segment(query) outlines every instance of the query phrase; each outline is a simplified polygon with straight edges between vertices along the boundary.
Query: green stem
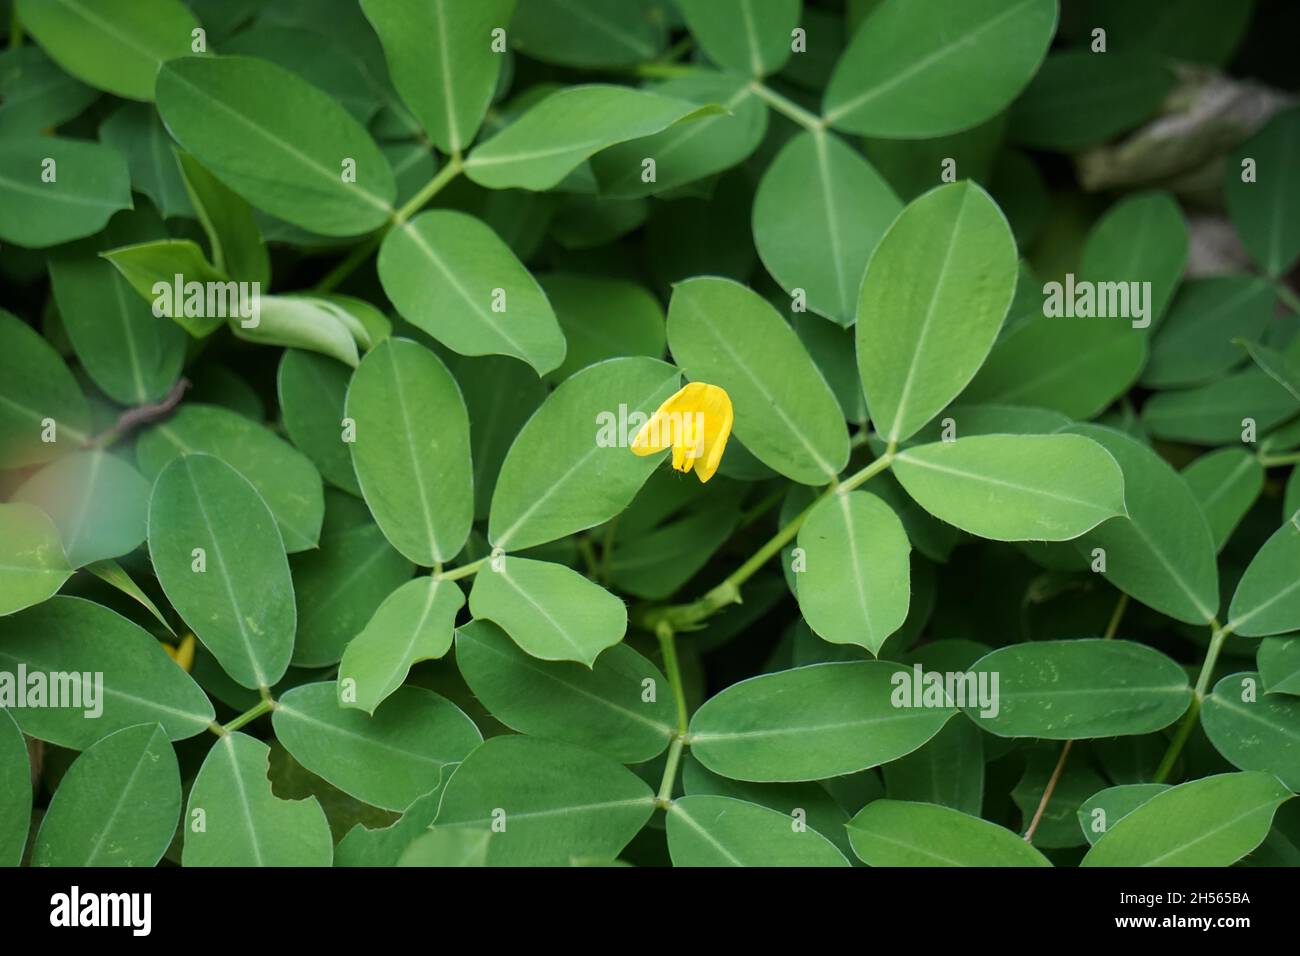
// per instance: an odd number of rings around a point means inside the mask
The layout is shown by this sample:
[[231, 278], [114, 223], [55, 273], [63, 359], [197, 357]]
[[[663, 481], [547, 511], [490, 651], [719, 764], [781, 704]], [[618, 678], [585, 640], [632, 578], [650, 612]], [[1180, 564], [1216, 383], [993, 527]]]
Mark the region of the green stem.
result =
[[405, 204], [394, 212], [388, 224], [358, 245], [321, 280], [315, 286], [313, 291], [320, 293], [332, 291], [375, 252], [391, 229], [402, 225], [428, 202], [450, 182], [464, 170], [464, 164], [459, 154], [453, 154], [441, 170]]
[[472, 576], [490, 559], [490, 555], [466, 565], [437, 573], [433, 576], [436, 581], [453, 581]]
[[1262, 452], [1257, 453], [1257, 458], [1261, 465], [1265, 467], [1274, 467], [1283, 466], [1300, 463], [1300, 451], [1279, 455], [1269, 455]]
[[221, 727], [218, 735], [221, 736], [238, 730], [262, 715], [274, 709], [275, 704], [267, 691], [263, 688], [263, 699], [251, 708]]
[[11, 23], [9, 35], [9, 45], [11, 49], [21, 46], [24, 36], [23, 28], [16, 7], [12, 12]]
[[1168, 778], [1185, 744], [1197, 722], [1203, 699], [1208, 689], [1215, 665], [1226, 639], [1231, 632], [1229, 627], [1221, 626], [1216, 622], [1212, 622], [1214, 629], [1200, 673], [1195, 687], [1193, 700], [1165, 754], [1156, 772], [1153, 782], [1162, 784]]
[[327, 293], [332, 291], [370, 256], [379, 246], [387, 230], [375, 233], [357, 246], [313, 287], [315, 293]]
[[693, 75], [701, 71], [694, 65], [665, 62], [651, 62], [638, 65], [632, 71], [635, 76], [648, 79], [673, 79]]
[[663, 775], [656, 799], [656, 804], [666, 808], [671, 802], [673, 788], [689, 725], [689, 718], [680, 666], [676, 648], [674, 629], [666, 622], [661, 622], [655, 629], [663, 657], [665, 670], [674, 698], [676, 710], [676, 728], [670, 747]]
[[464, 165], [461, 157], [458, 153], [452, 155], [444, 167], [418, 192], [406, 203], [397, 210], [393, 216], [392, 225], [397, 226], [403, 224], [464, 170]]
[[757, 95], [768, 103], [771, 107], [796, 123], [815, 133], [824, 132], [826, 125], [825, 121], [759, 81], [755, 80], [750, 83], [750, 89]]
[[1300, 315], [1300, 296], [1297, 296], [1283, 280], [1274, 280], [1273, 284], [1278, 296], [1294, 314]]
[[797, 535], [798, 531], [813, 509], [831, 494], [849, 492], [885, 471], [893, 462], [896, 452], [895, 445], [890, 445], [882, 456], [842, 482], [832, 484], [808, 506], [784, 526], [722, 582], [694, 602], [648, 609], [639, 615], [638, 624], [646, 629], [657, 631], [661, 624], [666, 624], [675, 630], [682, 630], [697, 624], [728, 605], [740, 602], [740, 587]]

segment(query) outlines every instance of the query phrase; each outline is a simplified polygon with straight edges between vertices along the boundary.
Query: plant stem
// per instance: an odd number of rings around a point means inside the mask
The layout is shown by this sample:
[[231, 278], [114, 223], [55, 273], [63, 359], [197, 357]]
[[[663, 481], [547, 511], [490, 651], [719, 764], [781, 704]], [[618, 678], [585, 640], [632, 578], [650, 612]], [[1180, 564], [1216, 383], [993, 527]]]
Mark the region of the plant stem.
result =
[[651, 62], [638, 65], [632, 71], [635, 76], [648, 79], [673, 79], [693, 75], [701, 70], [693, 65], [668, 62]]
[[884, 454], [842, 482], [833, 483], [808, 506], [784, 526], [723, 581], [694, 602], [648, 609], [639, 615], [638, 624], [648, 630], [658, 631], [659, 626], [666, 623], [675, 630], [687, 629], [709, 617], [727, 605], [740, 602], [740, 587], [789, 542], [794, 538], [812, 510], [831, 494], [849, 492], [886, 470], [893, 462], [896, 450], [892, 443]]
[[87, 438], [82, 447], [88, 448], [104, 448], [111, 445], [128, 433], [141, 425], [156, 421], [169, 415], [180, 402], [185, 392], [191, 385], [189, 380], [182, 376], [173, 386], [167, 395], [158, 402], [138, 405], [123, 411], [113, 426], [101, 434]]
[[1257, 459], [1264, 468], [1283, 466], [1300, 463], [1300, 451], [1290, 453], [1279, 455], [1269, 455], [1262, 452], [1257, 453]]
[[11, 49], [21, 46], [24, 36], [23, 28], [16, 7], [12, 11], [9, 35], [9, 45]]
[[[1025, 842], [1030, 843], [1066, 765], [1073, 741], [1067, 739], [1057, 763], [1024, 836]], [[1113, 639], [1129, 603], [1128, 593], [1121, 593], [1103, 636], [1104, 641]]]
[[673, 787], [682, 752], [686, 742], [689, 720], [679, 660], [677, 655], [674, 629], [666, 622], [661, 622], [655, 629], [663, 656], [665, 669], [676, 705], [676, 729], [670, 747], [664, 772], [656, 799], [656, 804], [666, 808], [671, 801]]
[[315, 293], [326, 293], [333, 290], [371, 255], [379, 246], [386, 231], [381, 231], [374, 234], [358, 245], [313, 287]]
[[490, 555], [460, 567], [438, 572], [432, 576], [437, 581], [453, 581], [472, 576], [490, 559]]
[[274, 709], [275, 704], [267, 691], [263, 688], [263, 698], [254, 706], [219, 728], [218, 737], [235, 731]]
[[1295, 314], [1300, 315], [1300, 297], [1295, 294], [1285, 282], [1280, 280], [1274, 280], [1273, 285], [1278, 296], [1287, 307]]
[[815, 133], [824, 132], [826, 125], [825, 121], [759, 81], [755, 80], [750, 83], [750, 89], [768, 103], [771, 107], [796, 123]]
[[1025, 842], [1032, 844], [1032, 839], [1054, 791], [1064, 770], [1074, 740], [1067, 740], [1032, 819], [1023, 837]]
[[392, 220], [392, 226], [402, 225], [463, 171], [464, 165], [460, 153], [455, 153], [448, 160], [445, 166], [417, 193], [394, 213]]
[[391, 229], [402, 225], [428, 202], [450, 182], [464, 170], [464, 164], [459, 154], [453, 154], [441, 170], [406, 203], [394, 212], [389, 223], [358, 245], [323, 278], [316, 285], [312, 291], [323, 293], [332, 291], [371, 255], [380, 245]]
[[1216, 620], [1212, 625], [1214, 629], [1198, 679], [1194, 689], [1194, 697], [1165, 754], [1156, 772], [1153, 782], [1162, 784], [1167, 779], [1173, 768], [1179, 755], [1197, 722], [1200, 709], [1219, 655], [1227, 637], [1231, 632], [1229, 627], [1219, 625]]

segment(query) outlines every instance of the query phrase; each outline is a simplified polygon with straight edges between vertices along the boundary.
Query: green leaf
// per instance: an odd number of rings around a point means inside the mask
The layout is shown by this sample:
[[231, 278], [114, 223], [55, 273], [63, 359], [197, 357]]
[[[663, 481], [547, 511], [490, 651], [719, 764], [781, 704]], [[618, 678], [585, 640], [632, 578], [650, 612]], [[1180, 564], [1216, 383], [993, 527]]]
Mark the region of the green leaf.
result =
[[476, 727], [452, 702], [420, 686], [400, 688], [370, 716], [340, 705], [335, 682], [309, 684], [294, 688], [279, 698], [272, 717], [277, 738], [300, 764], [343, 791], [373, 806], [400, 811], [437, 786], [445, 768], [464, 759], [483, 740]]
[[800, 23], [801, 0], [678, 0], [687, 27], [706, 54], [724, 69], [749, 76], [760, 77], [779, 71], [792, 56], [792, 32]]
[[1085, 639], [1028, 642], [997, 649], [970, 667], [976, 675], [986, 674], [994, 688], [994, 706], [985, 710], [980, 702], [966, 701], [964, 711], [981, 729], [1000, 737], [1030, 737], [1054, 740], [1068, 740], [1143, 734], [1163, 729], [1184, 714], [1192, 696], [1185, 670], [1168, 657], [1146, 645], [1120, 640]]
[[[182, 859], [183, 866], [253, 866], [330, 866], [333, 853], [331, 836], [324, 812], [315, 797], [292, 801], [274, 797], [268, 776], [270, 750], [265, 744], [242, 733], [225, 733], [209, 752], [190, 790], [185, 819]], [[202, 811], [203, 829], [195, 829], [197, 811]]]
[[799, 609], [814, 632], [833, 644], [858, 644], [876, 655], [887, 638], [901, 627], [908, 614], [910, 595], [910, 543], [900, 520], [886, 503], [870, 493], [832, 493], [814, 508], [798, 532], [798, 546], [804, 550], [806, 567], [797, 579]]
[[644, 288], [634, 283], [619, 279], [568, 274], [553, 274], [541, 277], [540, 283], [554, 309], [567, 342], [567, 351], [562, 365], [551, 374], [555, 381], [562, 381], [587, 366], [612, 358], [643, 355], [655, 359], [662, 358], [666, 345], [665, 317], [658, 300]]
[[1162, 392], [1152, 396], [1142, 407], [1141, 422], [1154, 438], [1208, 446], [1217, 446], [1240, 442], [1243, 434], [1243, 418], [1253, 418], [1258, 432], [1263, 433], [1295, 417], [1300, 408], [1294, 395], [1260, 368], [1248, 368], [1204, 385], [1182, 390]]
[[408, 582], [414, 570], [410, 562], [391, 546], [363, 503], [350, 496], [332, 490], [328, 492], [326, 514], [318, 549], [297, 554], [290, 560], [298, 620], [293, 663], [303, 668], [337, 664], [348, 642], [357, 635], [380, 605], [395, 589]]
[[627, 627], [627, 613], [623, 601], [565, 565], [504, 555], [478, 571], [470, 597], [470, 609], [475, 618], [485, 618], [499, 625], [528, 655], [548, 661], [578, 661], [590, 669], [603, 650], [621, 642]]
[[481, 831], [434, 827], [428, 829], [406, 847], [395, 865], [403, 867], [482, 867], [487, 865], [488, 850], [492, 837], [492, 830]]
[[1223, 677], [1202, 704], [1201, 719], [1206, 735], [1215, 748], [1229, 763], [1241, 770], [1262, 771], [1276, 776], [1292, 791], [1300, 790], [1300, 700], [1285, 694], [1261, 693], [1259, 673], [1238, 673]]
[[63, 776], [44, 816], [32, 849], [32, 866], [81, 867], [106, 866], [155, 866], [165, 853], [175, 833], [181, 806], [181, 779], [175, 753], [163, 728], [156, 724], [129, 727], [110, 734], [82, 753]]
[[449, 366], [460, 386], [469, 416], [476, 520], [487, 518], [503, 461], [517, 434], [547, 396], [546, 386], [524, 363], [503, 356], [467, 357], [449, 356]]
[[[1112, 206], [1090, 232], [1082, 254], [1079, 269], [1081, 276], [1098, 284], [1113, 282], [1151, 284], [1146, 300], [1147, 314], [1141, 317], [1131, 316], [1130, 328], [1144, 328], [1142, 321], [1154, 327], [1160, 324], [1181, 278], [1189, 254], [1189, 232], [1183, 213], [1172, 195], [1166, 192], [1146, 192], [1129, 196]], [[1104, 323], [1106, 319], [1083, 320]]]
[[[439, 787], [415, 800], [392, 825], [379, 829], [368, 829], [361, 823], [354, 825], [335, 847], [334, 862], [335, 867], [397, 866], [404, 851], [426, 831], [436, 816], [442, 793], [441, 782]], [[450, 777], [451, 767], [442, 773], [443, 781]]]
[[502, 131], [475, 148], [465, 161], [465, 174], [476, 183], [491, 189], [520, 188], [538, 191], [552, 188], [592, 155], [613, 145], [656, 134], [682, 121], [717, 114], [721, 108], [614, 85], [593, 84], [563, 88], [537, 103]]
[[1209, 383], [1242, 362], [1241, 350], [1232, 343], [1235, 336], [1257, 339], [1269, 325], [1276, 293], [1266, 280], [1253, 276], [1229, 275], [1187, 280], [1178, 291], [1166, 319], [1152, 342], [1150, 360], [1142, 375], [1142, 383], [1155, 389]]
[[5, 709], [0, 709], [0, 772], [5, 780], [14, 782], [0, 789], [0, 865], [7, 867], [19, 867], [26, 846], [32, 812], [31, 766], [27, 743], [17, 724]]
[[283, 545], [270, 512], [252, 484], [222, 460], [202, 453], [180, 457], [163, 469], [155, 482], [149, 508], [149, 551], [160, 585], [176, 610], [234, 681], [247, 688], [269, 688], [284, 675], [293, 652], [296, 623], [293, 585]]
[[12, 500], [26, 502], [44, 510], [57, 524], [68, 564], [81, 567], [99, 560], [127, 554], [144, 540], [150, 487], [133, 467], [112, 453], [96, 450], [76, 453], [49, 465], [34, 474], [13, 493]]
[[1217, 551], [1221, 551], [1238, 525], [1259, 497], [1265, 483], [1265, 469], [1256, 456], [1241, 448], [1225, 448], [1202, 456], [1184, 468], [1181, 473], [1209, 522]]
[[[49, 257], [48, 264], [53, 291], [63, 325], [84, 368], [96, 384], [113, 400], [124, 405], [152, 403], [165, 397], [179, 377], [185, 360], [187, 337], [178, 325], [155, 315], [149, 303], [156, 300], [152, 293], [146, 302], [99, 252], [138, 232], [132, 220], [115, 219], [104, 236], [62, 248]], [[173, 279], [169, 274], [166, 280], [170, 288]]]
[[[152, 308], [137, 304], [131, 310], [124, 301], [121, 310], [141, 313], [140, 322], [146, 313], [150, 321], [158, 323], [160, 317], [170, 317], [193, 338], [204, 338], [223, 326], [226, 320], [218, 307], [209, 312], [206, 303], [206, 288], [214, 289], [213, 305], [218, 304], [215, 295], [218, 283], [229, 309], [235, 308], [233, 295], [225, 298], [226, 289], [237, 289], [224, 274], [214, 269], [207, 261], [200, 247], [191, 240], [162, 239], [121, 246], [105, 251], [102, 255], [143, 300], [156, 306], [159, 317], [154, 317]], [[196, 295], [190, 308], [184, 307], [189, 297], [183, 289], [192, 282], [204, 283], [205, 291], [202, 297]], [[177, 274], [182, 277], [181, 293], [175, 291]]]
[[882, 769], [887, 797], [892, 799], [937, 804], [978, 816], [985, 796], [985, 756], [984, 738], [975, 724], [968, 720], [952, 719], [922, 747], [908, 755], [885, 765]]
[[1207, 624], [1215, 618], [1219, 602], [1218, 579], [1214, 542], [1207, 519], [1183, 478], [1150, 448], [1113, 429], [1092, 425], [1075, 425], [1069, 430], [1098, 442], [1110, 453], [1123, 471], [1127, 517], [1112, 518], [1076, 541], [1076, 548], [1092, 562], [1105, 559], [1099, 570], [1112, 584], [1144, 604], [1186, 623]]
[[191, 53], [192, 31], [199, 25], [188, 9], [177, 0], [19, 0], [14, 14], [53, 59], [71, 74], [94, 87], [130, 99], [149, 101], [154, 100], [155, 79], [164, 61]]
[[268, 429], [228, 409], [210, 405], [185, 404], [169, 420], [154, 426], [140, 436], [136, 446], [137, 462], [146, 479], [154, 480], [171, 461], [189, 454], [210, 454], [224, 461], [251, 482], [274, 516], [288, 553], [310, 549], [317, 546], [324, 509], [323, 492], [319, 475], [309, 460]]
[[955, 712], [949, 707], [899, 709], [891, 701], [896, 675], [910, 673], [899, 665], [875, 661], [818, 664], [751, 678], [735, 684], [703, 703], [689, 724], [693, 755], [708, 769], [732, 779], [762, 781], [814, 780], [851, 773], [891, 761], [915, 750], [936, 734]]
[[[1282, 277], [1300, 256], [1300, 225], [1291, 213], [1300, 203], [1300, 110], [1289, 109], [1275, 115], [1266, 125], [1240, 146], [1225, 164], [1224, 193], [1229, 214], [1245, 249], [1270, 277]], [[1246, 182], [1245, 160], [1252, 160], [1253, 176]]]
[[[71, 696], [61, 698], [75, 706], [16, 708], [10, 713], [28, 735], [64, 747], [82, 750], [116, 730], [142, 723], [160, 723], [170, 740], [184, 739], [206, 731], [214, 716], [213, 707], [195, 681], [169, 658], [156, 638], [135, 624], [104, 607], [80, 598], [59, 596], [13, 616], [0, 618], [0, 665], [14, 675], [21, 666], [29, 673], [66, 673], [82, 677], [60, 687]], [[98, 710], [101, 714], [93, 720], [86, 717]]]
[[[57, 352], [36, 331], [7, 311], [0, 309], [0, 462], [7, 468], [17, 468], [49, 461], [77, 447], [90, 437], [90, 410], [81, 389]], [[51, 430], [47, 425], [47, 420], [54, 424]]]
[[876, 431], [891, 442], [901, 442], [917, 432], [970, 382], [989, 352], [1011, 304], [1018, 276], [1015, 242], [1002, 212], [980, 187], [966, 182], [939, 187], [909, 204], [885, 234], [869, 262], [858, 299], [857, 343], [859, 371]]
[[495, 91], [504, 55], [492, 49], [492, 30], [509, 26], [516, 0], [487, 0], [467, 6], [446, 0], [363, 0], [362, 9], [382, 41], [390, 74], [403, 101], [418, 118], [435, 146], [444, 153], [459, 153], [472, 142]]
[[1075, 419], [1089, 419], [1108, 407], [1136, 381], [1146, 357], [1146, 338], [1125, 326], [1103, 320], [1069, 319], [1037, 314], [1006, 332], [995, 344], [987, 360], [963, 394], [961, 401], [1020, 404], [1055, 410]]
[[[658, 96], [688, 101], [703, 106], [718, 105], [724, 112], [714, 111], [671, 126], [658, 133], [612, 146], [591, 157], [591, 167], [603, 197], [626, 199], [667, 193], [738, 165], [759, 148], [768, 127], [768, 110], [744, 78], [700, 70], [654, 86], [651, 91]], [[643, 163], [649, 158], [655, 161], [655, 176], [647, 182]]]
[[[716, 795], [759, 805], [780, 813], [789, 827], [795, 814], [801, 811], [805, 815], [806, 825], [827, 839], [848, 859], [854, 859], [845, 828], [849, 815], [823, 784], [816, 782], [784, 783], [755, 783], [730, 780], [709, 771], [689, 754], [683, 761], [682, 786], [687, 795]], [[839, 782], [847, 782], [854, 778], [838, 778]], [[874, 774], [867, 770], [866, 775], [874, 781]]]
[[241, 197], [229, 189], [190, 154], [173, 147], [190, 201], [208, 239], [213, 264], [217, 270], [241, 281], [256, 281], [267, 287], [270, 282], [270, 267], [269, 256], [250, 207]]
[[636, 413], [647, 418], [680, 387], [680, 372], [664, 362], [642, 357], [628, 357], [601, 362], [572, 375], [551, 393], [520, 431], [503, 461], [492, 501], [488, 539], [499, 548], [517, 550], [551, 541], [600, 524], [623, 511], [659, 463], [656, 456], [636, 456], [629, 447], [637, 431], [627, 421]]
[[1293, 796], [1273, 776], [1261, 773], [1230, 773], [1206, 777], [1176, 786], [1151, 798], [1112, 826], [1083, 859], [1081, 866], [1158, 866], [1179, 867], [1230, 866], [1257, 847], [1267, 835], [1276, 809]]
[[98, 98], [98, 92], [82, 84], [54, 64], [39, 47], [33, 45], [11, 46], [0, 54], [0, 134], [7, 138], [25, 134], [36, 134], [47, 129], [52, 129], [75, 117]]
[[975, 126], [999, 112], [1023, 90], [1042, 63], [1057, 26], [1056, 0], [937, 0], [921, 5], [902, 0], [884, 0], [868, 16], [839, 60], [825, 92], [822, 113], [828, 123], [852, 133], [904, 139], [939, 136]]
[[1300, 363], [1287, 354], [1259, 343], [1239, 338], [1236, 343], [1244, 347], [1256, 365], [1281, 386], [1298, 402], [1300, 402]]
[[1248, 637], [1266, 636], [1300, 630], [1300, 576], [1296, 573], [1300, 565], [1300, 526], [1288, 521], [1273, 534], [1254, 556], [1238, 584], [1230, 606], [1227, 627], [1237, 634]]
[[626, 645], [616, 645], [601, 653], [590, 668], [574, 663], [541, 661], [521, 651], [502, 630], [488, 620], [475, 620], [456, 631], [456, 663], [475, 697], [500, 721], [519, 732], [576, 744], [630, 765], [653, 759], [666, 749], [675, 731], [673, 701], [667, 680], [651, 662]]
[[886, 799], [873, 801], [849, 821], [848, 830], [853, 849], [862, 860], [872, 867], [904, 866], [909, 867], [956, 866], [992, 867], [1043, 867], [1052, 865], [1049, 860], [1017, 834], [980, 818], [947, 807]]
[[374, 612], [365, 626], [346, 646], [339, 669], [340, 685], [350, 682], [351, 694], [345, 695], [340, 706], [357, 708], [373, 715], [377, 706], [401, 686], [411, 666], [418, 662], [442, 657], [452, 646], [455, 619], [466, 598], [456, 583], [439, 581], [432, 576], [419, 576], [393, 591]]
[[1037, 149], [1071, 152], [1097, 145], [1130, 130], [1155, 114], [1174, 84], [1174, 76], [1160, 60], [1143, 54], [1109, 51], [1101, 55], [1085, 50], [1069, 50], [1051, 54], [1009, 112], [1009, 135], [1017, 144]]
[[1125, 515], [1125, 479], [1115, 459], [1098, 443], [1076, 435], [979, 435], [915, 447], [899, 453], [893, 464], [894, 475], [913, 498], [935, 517], [982, 537], [1006, 541], [1031, 540], [1058, 541], [1075, 539], [1110, 518]]
[[346, 394], [352, 374], [346, 365], [317, 353], [295, 349], [286, 349], [279, 365], [277, 379], [277, 395], [286, 432], [296, 448], [303, 452], [319, 470], [323, 478], [335, 486], [359, 497], [362, 493], [353, 468], [349, 446], [343, 440]]
[[101, 230], [116, 211], [132, 207], [129, 171], [123, 156], [110, 146], [76, 140], [29, 136], [0, 142], [0, 239], [25, 247], [44, 248], [87, 236]]
[[194, 209], [188, 196], [170, 138], [152, 106], [141, 103], [124, 103], [99, 126], [99, 140], [119, 151], [126, 158], [134, 190], [145, 194], [164, 218], [194, 216]]
[[634, 774], [608, 758], [570, 745], [531, 737], [503, 736], [489, 739], [466, 758], [448, 782], [436, 821], [436, 829], [455, 828], [481, 835], [489, 835], [486, 864], [494, 866], [561, 866], [578, 857], [615, 858], [648, 821], [655, 805], [651, 789]]
[[674, 357], [689, 378], [725, 388], [734, 404], [734, 434], [762, 463], [803, 484], [820, 485], [832, 480], [847, 463], [849, 452], [848, 434], [839, 404], [792, 328], [768, 302], [742, 284], [726, 279], [702, 276], [675, 285], [668, 312], [668, 339]]
[[626, 66], [654, 59], [665, 45], [666, 27], [662, 10], [656, 0], [528, 0], [518, 4], [511, 26], [512, 45], [518, 52], [541, 61], [560, 65], [592, 68]]
[[838, 137], [823, 131], [801, 133], [790, 140], [766, 169], [754, 199], [753, 226], [755, 246], [766, 268], [789, 295], [803, 289], [808, 309], [846, 327], [854, 322], [859, 290], [869, 257], [903, 207], [892, 189], [871, 164]]
[[666, 820], [668, 845], [673, 865], [709, 867], [736, 866], [848, 867], [848, 860], [832, 843], [814, 829], [795, 829], [795, 818], [760, 805], [725, 796], [701, 794], [676, 798], [668, 808]]
[[[158, 109], [174, 138], [225, 184], [256, 207], [303, 228], [329, 236], [354, 236], [378, 227], [391, 216], [396, 187], [391, 167], [367, 132], [336, 100], [292, 73], [268, 61], [242, 56], [205, 56], [171, 60], [158, 74]], [[355, 162], [355, 181], [344, 181], [348, 161]]]
[[1110, 787], [1099, 791], [1080, 805], [1077, 811], [1077, 817], [1089, 844], [1095, 844], [1110, 827], [1156, 795], [1170, 789], [1170, 784], [1126, 784]]
[[451, 349], [464, 355], [501, 354], [523, 359], [541, 375], [558, 367], [564, 359], [565, 343], [554, 313], [540, 286], [493, 230], [472, 216], [449, 210], [424, 212], [387, 235], [379, 252], [378, 272], [386, 294], [403, 317]]
[[0, 504], [0, 539], [5, 543], [0, 555], [0, 615], [9, 614], [44, 601], [57, 592], [74, 570], [66, 557], [58, 529], [47, 514], [34, 504], [15, 501]]
[[1268, 638], [1261, 642], [1257, 654], [1257, 663], [1265, 689], [1270, 693], [1279, 694], [1300, 695], [1300, 639], [1293, 637]]
[[258, 296], [259, 313], [249, 320], [231, 318], [227, 323], [237, 337], [260, 344], [304, 349], [328, 356], [354, 368], [358, 363], [357, 341], [354, 335], [358, 330], [356, 320], [345, 310], [329, 300], [310, 296]]
[[351, 445], [352, 460], [362, 492], [383, 533], [403, 555], [416, 564], [429, 567], [454, 557], [465, 543], [473, 517], [472, 472], [469, 459], [469, 419], [456, 382], [434, 353], [409, 339], [388, 339], [369, 352], [357, 370], [347, 393], [346, 416], [355, 422], [355, 440]]
[[147, 610], [160, 625], [175, 638], [175, 631], [156, 605], [117, 562], [110, 560], [102, 560], [87, 565], [84, 569], [129, 597]]

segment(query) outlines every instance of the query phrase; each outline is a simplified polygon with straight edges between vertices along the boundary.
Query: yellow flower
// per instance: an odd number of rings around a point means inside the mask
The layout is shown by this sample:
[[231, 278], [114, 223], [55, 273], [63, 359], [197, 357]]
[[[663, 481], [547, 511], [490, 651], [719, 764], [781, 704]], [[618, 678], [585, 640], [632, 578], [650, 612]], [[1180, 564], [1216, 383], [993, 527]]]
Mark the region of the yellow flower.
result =
[[694, 470], [701, 482], [708, 482], [718, 469], [733, 425], [733, 408], [728, 393], [721, 387], [700, 382], [688, 384], [664, 402], [639, 431], [631, 446], [633, 453], [643, 456], [659, 452], [671, 447], [673, 451], [673, 468], [684, 473]]
[[195, 638], [192, 633], [187, 633], [180, 642], [179, 647], [164, 643], [163, 647], [167, 654], [182, 667], [188, 673], [192, 668], [194, 658]]

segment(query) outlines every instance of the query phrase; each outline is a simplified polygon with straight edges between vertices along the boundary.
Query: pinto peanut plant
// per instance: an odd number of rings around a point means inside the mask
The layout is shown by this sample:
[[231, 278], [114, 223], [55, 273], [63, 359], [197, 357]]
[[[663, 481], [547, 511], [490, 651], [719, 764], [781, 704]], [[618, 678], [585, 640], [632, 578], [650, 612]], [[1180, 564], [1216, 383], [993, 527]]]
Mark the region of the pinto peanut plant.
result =
[[1257, 0], [0, 0], [8, 35], [0, 73], [0, 864], [97, 865], [1229, 866], [1298, 864], [1300, 856], [1300, 299], [1292, 283], [1300, 253], [1300, 75], [1285, 43], [1300, 28], [1294, 4]]

